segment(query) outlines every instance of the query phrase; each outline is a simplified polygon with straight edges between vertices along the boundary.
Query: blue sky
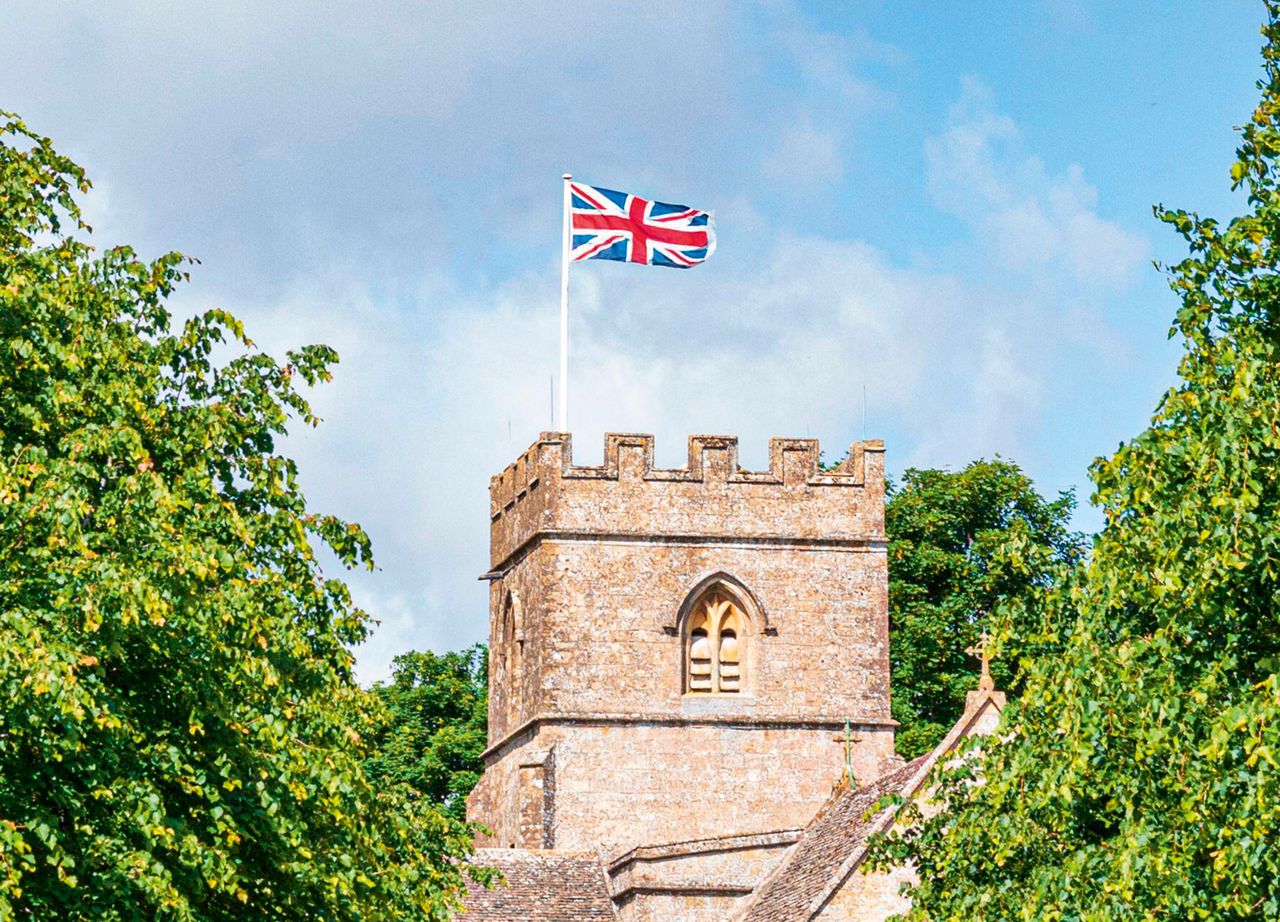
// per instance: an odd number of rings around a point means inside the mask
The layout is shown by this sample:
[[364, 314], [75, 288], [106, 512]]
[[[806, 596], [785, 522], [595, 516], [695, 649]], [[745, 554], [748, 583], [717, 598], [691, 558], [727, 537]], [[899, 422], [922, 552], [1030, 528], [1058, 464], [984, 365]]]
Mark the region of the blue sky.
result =
[[[660, 463], [680, 464], [689, 433], [738, 434], [745, 463], [764, 465], [769, 435], [818, 436], [832, 458], [861, 434], [863, 386], [868, 392], [868, 436], [885, 438], [892, 472], [1001, 454], [1023, 465], [1047, 494], [1073, 487], [1087, 500], [1089, 462], [1141, 428], [1171, 377], [1178, 349], [1165, 338], [1175, 304], [1150, 261], [1180, 256], [1179, 242], [1150, 216], [1156, 201], [1223, 216], [1240, 207], [1226, 183], [1236, 136], [1257, 95], [1259, 3], [1126, 2], [557, 4], [224, 2], [211, 10], [160, 2], [65, 3], [11, 0], [0, 7], [8, 60], [0, 72], [0, 107], [15, 110], [89, 168], [97, 186], [87, 206], [99, 243], [131, 242], [146, 256], [177, 248], [203, 260], [174, 309], [232, 308], [265, 349], [327, 341], [343, 355], [336, 381], [313, 395], [326, 424], [289, 440], [314, 505], [360, 521], [373, 534], [380, 570], [351, 577], [358, 598], [382, 623], [358, 657], [363, 679], [384, 677], [396, 652], [459, 647], [486, 634], [487, 480], [549, 425], [548, 379], [556, 365], [560, 173], [589, 182], [716, 210], [720, 249], [708, 264], [686, 273], [603, 262], [574, 268], [572, 428], [580, 461], [598, 460], [604, 431], [653, 431]], [[1100, 519], [1086, 504], [1077, 521], [1090, 530]]]

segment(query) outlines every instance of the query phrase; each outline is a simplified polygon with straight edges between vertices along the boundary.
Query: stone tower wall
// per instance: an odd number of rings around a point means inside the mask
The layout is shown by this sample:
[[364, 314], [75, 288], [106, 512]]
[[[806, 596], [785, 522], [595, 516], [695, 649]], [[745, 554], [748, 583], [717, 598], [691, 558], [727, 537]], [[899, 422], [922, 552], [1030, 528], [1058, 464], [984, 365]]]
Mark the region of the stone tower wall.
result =
[[[840, 468], [820, 471], [816, 440], [772, 439], [769, 471], [739, 470], [735, 439], [697, 435], [689, 440], [689, 465], [677, 470], [654, 469], [650, 435], [608, 435], [600, 467], [575, 467], [568, 436], [548, 433], [492, 482], [490, 747], [485, 775], [471, 800], [470, 814], [494, 830], [493, 844], [559, 848], [650, 844], [724, 833], [731, 816], [737, 833], [802, 826], [826, 797], [843, 761], [842, 728], [850, 720], [856, 737], [854, 770], [873, 777], [893, 752], [889, 707], [883, 451], [881, 442], [857, 442]], [[744, 688], [738, 695], [685, 694], [682, 607], [701, 586], [723, 579], [744, 602], [750, 622]]]

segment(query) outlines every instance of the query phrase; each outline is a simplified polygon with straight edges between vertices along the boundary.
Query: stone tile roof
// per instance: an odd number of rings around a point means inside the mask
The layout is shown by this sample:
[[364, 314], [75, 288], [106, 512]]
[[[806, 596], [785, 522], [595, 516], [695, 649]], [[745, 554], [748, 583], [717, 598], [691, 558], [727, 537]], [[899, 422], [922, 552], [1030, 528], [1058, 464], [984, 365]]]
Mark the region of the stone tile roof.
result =
[[459, 916], [460, 922], [567, 922], [617, 919], [600, 856], [593, 852], [546, 851], [519, 849], [478, 849], [471, 862], [476, 865], [498, 869], [506, 880], [487, 889], [468, 881], [464, 913]]
[[867, 785], [853, 790], [842, 784], [815, 817], [792, 850], [762, 884], [741, 918], [742, 922], [798, 922], [811, 918], [814, 903], [828, 891], [840, 869], [869, 836], [896, 808], [890, 807], [868, 816], [868, 810], [885, 795], [904, 792], [927, 761], [933, 756], [930, 752]]

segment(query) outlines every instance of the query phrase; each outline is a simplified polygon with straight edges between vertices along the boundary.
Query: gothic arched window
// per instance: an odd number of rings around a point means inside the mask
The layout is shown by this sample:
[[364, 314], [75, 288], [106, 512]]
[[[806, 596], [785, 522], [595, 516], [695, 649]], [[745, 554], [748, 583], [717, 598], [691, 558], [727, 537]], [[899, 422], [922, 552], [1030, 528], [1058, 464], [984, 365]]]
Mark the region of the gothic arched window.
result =
[[690, 610], [686, 635], [686, 693], [739, 693], [745, 686], [747, 665], [746, 648], [748, 620], [736, 599], [721, 587], [714, 587], [696, 601]]
[[521, 706], [521, 666], [523, 639], [519, 617], [518, 601], [514, 592], [508, 592], [504, 601], [502, 617], [501, 638], [499, 653], [499, 679], [498, 686], [505, 698], [506, 707], [510, 719], [518, 719]]

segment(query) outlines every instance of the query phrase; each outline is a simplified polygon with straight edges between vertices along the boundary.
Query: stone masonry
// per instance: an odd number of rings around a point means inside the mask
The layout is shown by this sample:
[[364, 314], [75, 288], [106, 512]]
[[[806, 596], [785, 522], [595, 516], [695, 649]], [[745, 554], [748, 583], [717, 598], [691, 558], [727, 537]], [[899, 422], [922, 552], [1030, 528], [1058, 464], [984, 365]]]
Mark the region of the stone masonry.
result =
[[[468, 802], [468, 815], [493, 831], [483, 845], [623, 854], [628, 850], [730, 835], [747, 837], [803, 828], [827, 800], [844, 764], [844, 727], [851, 725], [853, 775], [871, 780], [893, 766], [893, 721], [890, 717], [883, 444], [858, 441], [838, 468], [821, 470], [817, 440], [772, 439], [768, 471], [739, 469], [736, 438], [691, 436], [686, 468], [655, 469], [652, 436], [609, 434], [602, 466], [575, 466], [569, 434], [546, 433], [491, 483], [490, 723], [484, 775]], [[694, 611], [708, 596], [730, 601], [741, 617], [717, 637], [716, 667], [730, 691], [690, 691], [706, 641]]]

